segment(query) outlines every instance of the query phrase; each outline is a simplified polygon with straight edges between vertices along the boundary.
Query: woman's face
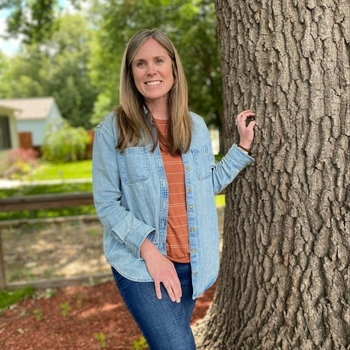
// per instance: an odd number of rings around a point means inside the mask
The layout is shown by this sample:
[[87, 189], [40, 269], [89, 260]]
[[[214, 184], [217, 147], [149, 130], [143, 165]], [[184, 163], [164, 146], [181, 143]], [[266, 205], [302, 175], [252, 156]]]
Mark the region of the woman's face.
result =
[[138, 91], [144, 96], [146, 103], [163, 103], [167, 101], [170, 89], [171, 89], [174, 83], [172, 64], [172, 60], [165, 48], [152, 38], [150, 38], [140, 47], [135, 56], [132, 63], [132, 70], [135, 84]]

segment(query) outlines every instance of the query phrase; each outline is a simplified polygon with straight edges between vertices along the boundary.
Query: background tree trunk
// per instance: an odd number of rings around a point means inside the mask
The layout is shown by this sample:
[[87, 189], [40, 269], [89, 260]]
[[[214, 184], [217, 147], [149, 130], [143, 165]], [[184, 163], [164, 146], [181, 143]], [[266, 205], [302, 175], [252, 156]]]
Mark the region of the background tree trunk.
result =
[[283, 0], [215, 0], [221, 45], [226, 149], [237, 139], [233, 116], [243, 109], [252, 108], [257, 114], [256, 140], [253, 147], [256, 163], [245, 170], [227, 190], [222, 261], [216, 297], [207, 317], [199, 349], [217, 350], [246, 349], [350, 349], [350, 275], [349, 271], [350, 251], [350, 146], [350, 55], [349, 51], [350, 33], [349, 1]]

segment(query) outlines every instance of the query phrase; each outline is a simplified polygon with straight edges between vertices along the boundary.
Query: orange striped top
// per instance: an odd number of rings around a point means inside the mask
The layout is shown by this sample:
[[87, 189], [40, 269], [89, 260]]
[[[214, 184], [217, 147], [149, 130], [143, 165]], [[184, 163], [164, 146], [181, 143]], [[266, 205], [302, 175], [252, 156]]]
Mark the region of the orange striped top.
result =
[[[185, 191], [185, 178], [182, 157], [180, 155], [173, 156], [167, 152], [165, 145], [161, 143], [161, 154], [163, 161], [168, 183], [168, 192], [169, 194], [168, 205], [167, 238], [166, 237], [167, 256], [171, 261], [184, 263], [188, 263], [190, 260], [190, 254], [188, 232], [188, 226]], [[167, 120], [154, 120], [157, 126], [159, 132], [166, 140], [167, 134]]]

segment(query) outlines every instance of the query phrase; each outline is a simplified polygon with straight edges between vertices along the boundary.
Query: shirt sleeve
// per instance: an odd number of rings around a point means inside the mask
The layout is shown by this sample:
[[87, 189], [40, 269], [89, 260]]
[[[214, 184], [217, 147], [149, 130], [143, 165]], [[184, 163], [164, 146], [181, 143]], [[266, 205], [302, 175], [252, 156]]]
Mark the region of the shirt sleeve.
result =
[[96, 127], [94, 141], [92, 163], [93, 193], [96, 211], [99, 218], [105, 229], [110, 232], [111, 236], [118, 241], [124, 243], [126, 248], [138, 258], [140, 258], [140, 247], [149, 234], [155, 231], [154, 228], [139, 220], [128, 210], [122, 206], [121, 201], [122, 194], [121, 190], [119, 169], [118, 168], [118, 159], [116, 146], [116, 125], [114, 115], [110, 115]]
[[[236, 144], [233, 144], [229, 150], [220, 162], [216, 163], [214, 155], [212, 157], [212, 177], [214, 193], [218, 194], [228, 186], [244, 168], [250, 164], [255, 162], [254, 158], [249, 155], [241, 150]], [[208, 145], [213, 155], [210, 134], [208, 129]]]

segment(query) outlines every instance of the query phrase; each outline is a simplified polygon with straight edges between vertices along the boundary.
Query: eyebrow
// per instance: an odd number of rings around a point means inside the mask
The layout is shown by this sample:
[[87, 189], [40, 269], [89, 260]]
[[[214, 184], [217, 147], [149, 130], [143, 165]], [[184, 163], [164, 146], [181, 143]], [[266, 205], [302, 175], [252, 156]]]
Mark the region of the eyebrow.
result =
[[[165, 56], [161, 55], [159, 55], [152, 58], [153, 59], [159, 59], [159, 58], [163, 59], [167, 59], [167, 56], [163, 55]], [[134, 59], [133, 62], [139, 62], [146, 61], [146, 59], [142, 58], [138, 58], [140, 59]], [[169, 58], [171, 57], [169, 56], [168, 56]]]

